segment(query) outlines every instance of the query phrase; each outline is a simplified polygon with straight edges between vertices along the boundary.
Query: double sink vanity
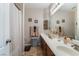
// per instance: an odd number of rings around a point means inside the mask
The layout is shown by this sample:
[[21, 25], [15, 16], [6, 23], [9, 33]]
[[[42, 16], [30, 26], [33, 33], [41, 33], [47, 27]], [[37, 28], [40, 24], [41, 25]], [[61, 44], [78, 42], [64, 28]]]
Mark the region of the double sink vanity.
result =
[[43, 55], [47, 56], [45, 55], [50, 56], [79, 56], [79, 41], [77, 40], [72, 39], [71, 42], [72, 43], [69, 43], [65, 44], [64, 41], [64, 37], [52, 36], [47, 35], [49, 34], [41, 33], [41, 36], [40, 36], [42, 40], [41, 39], [42, 43], [41, 41], [41, 46], [43, 51]]
[[[56, 5], [55, 3], [56, 8], [57, 6], [61, 6], [56, 9], [54, 9], [56, 11], [54, 12], [52, 11], [53, 7], [52, 9], [52, 5], [50, 9], [51, 10], [49, 20], [49, 27], [47, 31], [48, 32], [42, 33], [41, 34], [41, 40], [42, 38], [41, 43], [42, 41], [41, 45], [43, 52], [43, 54], [48, 56], [48, 55], [52, 56], [51, 55], [55, 56], [53, 55], [58, 56], [79, 56], [79, 5], [77, 4], [72, 4], [74, 3], [70, 4], [64, 4], [66, 3], [62, 4], [58, 4]], [[74, 6], [76, 8], [73, 8]], [[71, 39], [74, 38], [76, 39]], [[68, 8], [65, 8], [66, 7]], [[73, 9], [73, 12], [72, 10]]]

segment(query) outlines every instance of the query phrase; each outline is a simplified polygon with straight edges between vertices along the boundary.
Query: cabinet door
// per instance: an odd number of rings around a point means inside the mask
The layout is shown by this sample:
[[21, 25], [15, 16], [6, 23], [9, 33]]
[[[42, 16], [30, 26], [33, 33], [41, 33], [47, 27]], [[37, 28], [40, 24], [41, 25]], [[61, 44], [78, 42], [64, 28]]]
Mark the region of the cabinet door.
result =
[[46, 57], [47, 55], [47, 45], [44, 40], [43, 50], [44, 48], [43, 52]]
[[49, 47], [47, 47], [47, 56], [51, 56], [51, 51]]
[[54, 56], [54, 54], [48, 46], [47, 47], [47, 56]]
[[41, 41], [41, 45], [42, 51], [44, 56], [54, 56], [54, 54], [49, 47], [42, 37], [40, 35]]
[[47, 54], [47, 45], [44, 40], [43, 38], [42, 40], [42, 45], [43, 55], [46, 56]]

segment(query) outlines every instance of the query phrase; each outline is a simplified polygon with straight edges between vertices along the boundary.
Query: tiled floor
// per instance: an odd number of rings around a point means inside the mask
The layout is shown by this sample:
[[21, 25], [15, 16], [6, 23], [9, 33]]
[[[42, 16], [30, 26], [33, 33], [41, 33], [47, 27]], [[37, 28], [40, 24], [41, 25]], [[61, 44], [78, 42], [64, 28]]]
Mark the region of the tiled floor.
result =
[[39, 47], [31, 47], [30, 51], [28, 51], [24, 52], [24, 56], [43, 56], [42, 49]]

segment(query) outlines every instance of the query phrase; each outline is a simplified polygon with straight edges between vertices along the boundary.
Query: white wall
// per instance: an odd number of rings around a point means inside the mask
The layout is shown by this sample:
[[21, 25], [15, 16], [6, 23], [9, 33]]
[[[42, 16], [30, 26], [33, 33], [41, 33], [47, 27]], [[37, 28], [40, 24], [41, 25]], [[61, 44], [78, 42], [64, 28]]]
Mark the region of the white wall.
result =
[[[61, 11], [56, 12], [53, 16], [50, 17], [50, 27], [53, 28], [56, 26], [60, 26], [59, 25], [63, 27], [65, 34], [70, 36], [73, 37], [75, 36], [75, 13], [73, 12]], [[56, 24], [57, 19], [58, 20], [60, 21], [60, 24]], [[65, 23], [62, 23], [62, 19], [65, 19]]]
[[48, 33], [49, 25], [49, 8], [45, 8], [43, 11], [43, 16], [44, 20], [48, 20], [48, 29], [44, 30], [45, 33]]
[[[29, 8], [25, 8], [25, 24], [24, 22], [25, 26], [24, 28], [26, 29], [24, 29], [25, 31], [24, 35], [25, 33], [25, 43], [29, 43], [30, 41], [29, 32], [29, 28], [30, 26], [34, 26], [34, 25], [38, 26], [39, 30], [39, 33], [43, 32], [43, 19], [44, 21], [43, 16], [43, 9], [35, 8], [36, 9], [31, 8], [33, 9]], [[28, 18], [32, 18], [32, 22], [30, 22], [32, 23], [28, 22]], [[38, 24], [36, 24], [35, 25], [34, 20], [38, 20]]]

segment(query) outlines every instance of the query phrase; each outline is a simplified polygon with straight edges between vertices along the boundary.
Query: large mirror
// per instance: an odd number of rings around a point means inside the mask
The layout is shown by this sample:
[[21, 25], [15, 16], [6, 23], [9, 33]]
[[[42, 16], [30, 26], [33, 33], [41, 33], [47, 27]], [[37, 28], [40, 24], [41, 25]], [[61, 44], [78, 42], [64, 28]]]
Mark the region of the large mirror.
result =
[[[50, 15], [50, 22], [49, 20], [50, 24], [50, 29], [53, 29], [53, 31], [56, 27], [61, 26], [63, 28], [64, 34], [74, 39], [78, 39], [79, 35], [79, 24], [78, 26], [79, 21], [78, 18], [79, 18], [78, 14], [79, 10], [78, 12], [78, 4], [76, 3], [65, 3], [52, 15]], [[77, 17], [77, 16], [78, 16], [78, 17]]]

